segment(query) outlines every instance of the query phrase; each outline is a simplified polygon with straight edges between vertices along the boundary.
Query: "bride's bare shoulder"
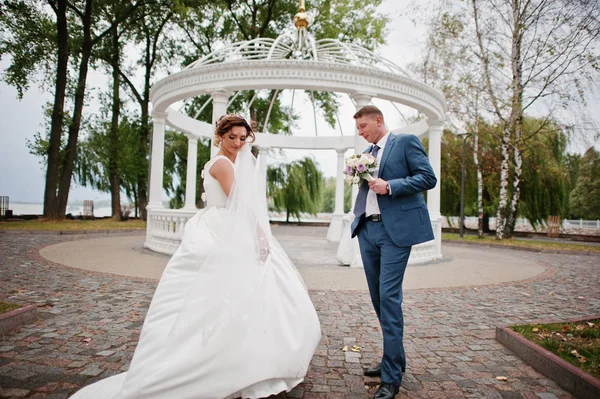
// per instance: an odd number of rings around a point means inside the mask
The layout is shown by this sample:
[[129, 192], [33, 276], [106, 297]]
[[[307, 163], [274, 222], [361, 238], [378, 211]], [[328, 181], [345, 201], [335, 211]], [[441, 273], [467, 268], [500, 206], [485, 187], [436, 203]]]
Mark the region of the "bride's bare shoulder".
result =
[[219, 156], [218, 159], [214, 159], [208, 162], [213, 162], [209, 167], [209, 172], [211, 176], [218, 180], [221, 176], [233, 175], [234, 172], [233, 165], [230, 160], [223, 156]]

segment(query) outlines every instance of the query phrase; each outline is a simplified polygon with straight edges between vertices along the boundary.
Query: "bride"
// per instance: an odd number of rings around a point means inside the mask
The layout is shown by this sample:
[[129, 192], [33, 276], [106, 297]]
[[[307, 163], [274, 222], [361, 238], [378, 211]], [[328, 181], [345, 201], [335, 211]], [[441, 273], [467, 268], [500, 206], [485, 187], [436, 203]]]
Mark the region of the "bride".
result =
[[269, 229], [264, 185], [253, 155], [246, 149], [254, 138], [252, 129], [245, 119], [236, 115], [225, 115], [217, 121], [215, 133], [220, 152], [204, 166], [204, 184], [207, 206], [187, 222], [180, 246], [167, 265], [151, 302], [131, 364], [127, 372], [99, 381], [80, 390], [72, 398], [111, 398], [126, 399], [137, 398], [210, 399], [233, 398], [259, 398], [290, 390], [302, 381], [321, 335], [318, 317], [301, 278], [293, 264]]

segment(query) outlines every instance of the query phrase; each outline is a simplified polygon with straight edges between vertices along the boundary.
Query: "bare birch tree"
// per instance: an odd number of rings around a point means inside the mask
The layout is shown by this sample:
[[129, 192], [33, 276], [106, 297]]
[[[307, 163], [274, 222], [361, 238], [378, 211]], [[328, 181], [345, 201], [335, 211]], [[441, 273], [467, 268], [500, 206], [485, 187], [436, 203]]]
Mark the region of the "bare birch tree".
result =
[[[494, 120], [502, 126], [499, 200], [497, 212], [496, 237], [500, 239], [511, 236], [518, 213], [523, 160], [522, 149], [529, 137], [523, 137], [523, 119], [526, 114], [549, 121], [560, 116], [558, 111], [585, 104], [586, 93], [600, 70], [600, 52], [598, 40], [600, 33], [600, 0], [471, 0], [467, 2], [455, 0], [442, 0], [438, 9], [438, 23], [431, 24], [431, 34], [436, 36], [436, 26], [443, 26], [446, 31], [457, 32], [454, 42], [447, 40], [437, 44], [447, 48], [438, 49], [438, 54], [447, 55], [441, 64], [450, 74], [429, 75], [427, 80], [443, 79], [443, 86], [455, 81], [464, 89], [466, 81], [480, 83], [478, 90], [485, 93], [485, 104], [479, 116], [484, 119]], [[429, 73], [435, 61], [426, 56]], [[445, 94], [451, 104], [456, 101]], [[473, 93], [463, 92], [467, 97]]]

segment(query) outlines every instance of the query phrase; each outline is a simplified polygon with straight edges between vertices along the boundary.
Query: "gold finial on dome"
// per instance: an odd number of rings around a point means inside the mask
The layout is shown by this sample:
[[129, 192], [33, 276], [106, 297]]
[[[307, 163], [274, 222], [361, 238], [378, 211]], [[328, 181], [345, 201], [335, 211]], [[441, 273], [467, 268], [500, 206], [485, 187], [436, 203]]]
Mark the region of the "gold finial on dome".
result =
[[304, 28], [308, 28], [309, 24], [308, 16], [305, 11], [305, 2], [304, 0], [300, 0], [299, 12], [295, 15], [294, 19], [294, 23], [297, 28], [299, 29]]

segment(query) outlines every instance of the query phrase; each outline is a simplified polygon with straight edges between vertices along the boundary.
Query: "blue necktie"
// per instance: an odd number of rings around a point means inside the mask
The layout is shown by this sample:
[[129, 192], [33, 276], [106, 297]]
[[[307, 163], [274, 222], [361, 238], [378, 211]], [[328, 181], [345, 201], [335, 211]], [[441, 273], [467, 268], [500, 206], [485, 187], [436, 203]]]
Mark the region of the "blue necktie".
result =
[[[366, 209], [367, 196], [369, 189], [367, 183], [363, 181], [358, 192], [355, 204], [354, 211], [355, 216], [360, 216], [365, 213]], [[377, 145], [372, 145], [371, 153], [376, 159], [379, 149]]]

